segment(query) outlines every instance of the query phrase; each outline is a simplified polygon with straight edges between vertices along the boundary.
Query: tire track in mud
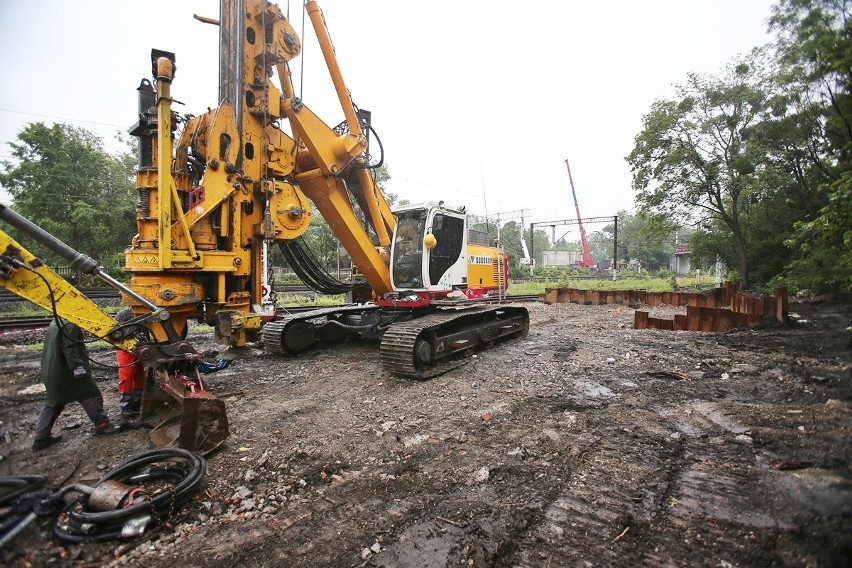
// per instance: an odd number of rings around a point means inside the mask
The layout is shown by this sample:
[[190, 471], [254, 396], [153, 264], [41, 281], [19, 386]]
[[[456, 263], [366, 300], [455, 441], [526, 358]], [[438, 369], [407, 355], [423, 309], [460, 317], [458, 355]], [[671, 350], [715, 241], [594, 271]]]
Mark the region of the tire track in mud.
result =
[[529, 533], [519, 545], [520, 555], [503, 565], [581, 566], [588, 561], [595, 565], [635, 565], [640, 556], [619, 542], [641, 540], [669, 500], [673, 482], [684, 463], [684, 445], [677, 441], [667, 444], [616, 428], [603, 426], [608, 420], [592, 420], [590, 427], [604, 435], [573, 465], [571, 479], [545, 510], [542, 523]]

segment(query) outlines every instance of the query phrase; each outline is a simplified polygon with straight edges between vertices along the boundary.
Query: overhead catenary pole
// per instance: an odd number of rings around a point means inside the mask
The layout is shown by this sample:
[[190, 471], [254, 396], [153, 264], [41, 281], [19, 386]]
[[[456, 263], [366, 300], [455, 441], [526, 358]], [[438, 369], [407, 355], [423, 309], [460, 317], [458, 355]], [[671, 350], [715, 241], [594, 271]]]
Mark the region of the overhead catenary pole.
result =
[[612, 266], [613, 280], [615, 280], [617, 276], [617, 257], [618, 235], [618, 217], [617, 215], [613, 217], [613, 238], [613, 262]]
[[581, 222], [588, 224], [614, 222], [614, 237], [613, 260], [617, 255], [617, 224], [618, 216], [600, 216], [598, 217], [588, 217], [580, 219], [566, 219], [554, 221], [543, 221], [530, 223], [531, 247], [531, 255], [534, 259], [534, 233], [535, 227], [550, 227], [555, 231], [555, 226], [571, 225], [575, 225]]

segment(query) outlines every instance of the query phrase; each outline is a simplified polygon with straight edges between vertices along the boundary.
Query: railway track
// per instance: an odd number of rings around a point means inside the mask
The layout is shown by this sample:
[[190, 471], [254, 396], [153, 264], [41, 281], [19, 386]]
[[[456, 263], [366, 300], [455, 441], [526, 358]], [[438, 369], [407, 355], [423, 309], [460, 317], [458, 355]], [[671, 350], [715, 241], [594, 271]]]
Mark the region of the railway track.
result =
[[[99, 288], [79, 288], [87, 298], [98, 300], [103, 299], [113, 299], [118, 300], [119, 296], [119, 291], [111, 288]], [[306, 286], [300, 285], [285, 285], [275, 287], [277, 294], [305, 295], [313, 297], [318, 295]], [[15, 294], [4, 289], [0, 289], [0, 302], [11, 302], [26, 301]]]
[[47, 328], [53, 318], [38, 316], [30, 317], [4, 317], [0, 318], [0, 332], [30, 330]]
[[[110, 288], [79, 288], [87, 298], [94, 299], [109, 299], [113, 298], [117, 300], [119, 297], [119, 293], [117, 290]], [[26, 301], [15, 294], [4, 289], [5, 290], [0, 290], [0, 302], [11, 302]]]
[[[47, 328], [51, 322], [52, 318], [48, 316], [16, 316], [6, 317], [0, 314], [0, 333], [13, 331], [34, 330]], [[279, 307], [278, 314], [282, 316], [284, 315], [312, 310], [317, 308], [316, 305], [299, 306]], [[525, 302], [538, 301], [541, 296], [530, 294], [528, 295], [508, 296], [505, 301], [514, 302]], [[344, 306], [345, 304], [334, 305], [322, 306], [331, 308]], [[104, 295], [99, 298], [110, 298], [111, 296]], [[115, 300], [119, 296], [115, 293]]]

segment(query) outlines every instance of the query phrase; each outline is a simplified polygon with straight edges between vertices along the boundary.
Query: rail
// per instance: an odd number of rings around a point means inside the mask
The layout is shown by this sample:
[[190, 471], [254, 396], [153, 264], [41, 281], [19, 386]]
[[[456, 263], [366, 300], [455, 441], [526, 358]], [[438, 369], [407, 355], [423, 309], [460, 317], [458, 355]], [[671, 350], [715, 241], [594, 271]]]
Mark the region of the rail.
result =
[[[46, 316], [16, 316], [6, 317], [0, 314], [0, 333], [15, 331], [35, 330], [47, 328], [50, 324], [52, 317]], [[526, 302], [537, 301], [541, 299], [541, 295], [535, 294], [525, 294], [527, 295], [507, 296], [505, 300], [511, 302]], [[278, 312], [282, 315], [286, 313], [298, 313], [312, 310], [318, 307], [314, 305], [307, 306], [296, 306], [279, 308]], [[340, 304], [336, 305], [322, 306], [331, 308], [344, 306], [348, 304]]]

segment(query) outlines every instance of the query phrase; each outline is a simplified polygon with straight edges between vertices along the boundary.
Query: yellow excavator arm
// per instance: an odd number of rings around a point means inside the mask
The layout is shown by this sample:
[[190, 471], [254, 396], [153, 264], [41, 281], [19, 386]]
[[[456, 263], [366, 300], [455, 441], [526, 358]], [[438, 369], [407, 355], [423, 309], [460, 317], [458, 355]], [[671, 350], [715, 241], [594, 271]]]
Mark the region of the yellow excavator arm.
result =
[[[49, 268], [44, 262], [0, 228], [0, 286], [101, 339], [134, 355], [151, 370], [143, 398], [143, 413], [153, 408], [153, 386], [158, 387], [182, 404], [180, 423], [174, 432], [164, 435], [159, 429], [154, 442], [161, 446], [174, 444], [205, 453], [220, 445], [229, 435], [223, 402], [207, 391], [198, 373], [199, 355], [191, 344], [182, 339], [170, 323], [168, 311], [151, 304], [131, 289], [114, 279], [93, 259], [75, 250], [1, 203], [0, 219], [60, 256], [81, 272], [98, 277], [128, 297], [148, 308], [149, 312], [121, 324], [80, 291]], [[152, 327], [158, 327], [171, 341], [159, 343], [152, 339]]]
[[6, 233], [0, 229], [0, 281], [0, 286], [15, 294], [76, 325], [97, 337], [105, 339], [117, 347], [131, 353], [135, 351], [140, 342], [135, 336], [121, 337], [119, 324], [112, 317], [67, 281], [58, 275], [34, 255], [24, 248]]

